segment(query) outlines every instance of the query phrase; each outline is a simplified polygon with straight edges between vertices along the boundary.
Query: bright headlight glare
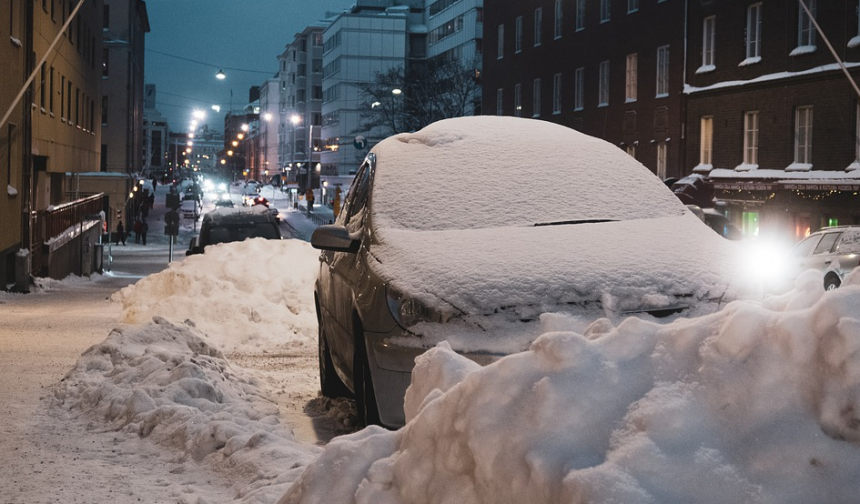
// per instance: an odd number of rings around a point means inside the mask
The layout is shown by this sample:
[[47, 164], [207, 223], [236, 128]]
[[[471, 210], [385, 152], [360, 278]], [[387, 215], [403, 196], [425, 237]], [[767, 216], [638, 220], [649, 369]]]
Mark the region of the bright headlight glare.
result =
[[226, 191], [227, 190], [227, 186], [226, 183], [220, 183], [218, 187], [218, 189], [222, 191]]

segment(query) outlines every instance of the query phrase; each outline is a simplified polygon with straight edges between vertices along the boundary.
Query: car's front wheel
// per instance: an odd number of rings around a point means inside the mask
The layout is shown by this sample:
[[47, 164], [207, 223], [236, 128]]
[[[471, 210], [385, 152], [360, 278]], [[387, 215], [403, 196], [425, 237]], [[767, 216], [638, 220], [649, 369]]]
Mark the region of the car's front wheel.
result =
[[824, 287], [826, 291], [831, 291], [836, 289], [840, 287], [841, 283], [840, 279], [837, 277], [830, 277], [825, 280]]
[[365, 425], [378, 425], [381, 424], [374, 390], [369, 362], [366, 352], [363, 331], [360, 324], [356, 324], [356, 336], [354, 358], [354, 383], [357, 413], [360, 421]]

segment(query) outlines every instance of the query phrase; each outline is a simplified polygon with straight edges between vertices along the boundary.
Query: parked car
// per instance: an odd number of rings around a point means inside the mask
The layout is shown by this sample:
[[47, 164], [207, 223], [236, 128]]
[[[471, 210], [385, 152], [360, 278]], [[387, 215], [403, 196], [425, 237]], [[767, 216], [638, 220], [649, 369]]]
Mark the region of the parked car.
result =
[[241, 241], [250, 238], [283, 239], [277, 223], [268, 212], [256, 209], [230, 208], [221, 208], [205, 214], [202, 221], [199, 234], [191, 240], [186, 255], [204, 253], [207, 246], [214, 244]]
[[179, 211], [180, 215], [185, 219], [194, 220], [199, 217], [199, 209], [200, 205], [196, 200], [190, 199], [186, 199], [181, 201]]
[[403, 402], [416, 356], [444, 340], [456, 351], [481, 364], [528, 348], [546, 328], [541, 314], [554, 313], [585, 328], [598, 318], [617, 322], [630, 315], [666, 321], [682, 316], [712, 312], [740, 294], [737, 243], [723, 239], [692, 214], [652, 172], [615, 146], [554, 123], [514, 117], [480, 116], [442, 120], [414, 133], [403, 133], [379, 142], [360, 166], [335, 223], [315, 229], [310, 243], [321, 251], [319, 275], [314, 287], [319, 330], [320, 387], [325, 396], [354, 395], [361, 421], [395, 427], [405, 422]]
[[839, 226], [823, 228], [813, 233], [795, 245], [791, 253], [793, 272], [797, 273], [810, 269], [816, 269], [824, 272], [824, 289], [831, 290], [838, 288], [842, 283], [847, 274], [860, 265], [860, 226]]
[[216, 207], [220, 207], [233, 208], [234, 206], [232, 199], [226, 198], [220, 198], [215, 201], [215, 205]]
[[280, 223], [282, 219], [281, 215], [278, 209], [273, 207], [269, 207], [269, 213], [275, 218], [276, 222]]

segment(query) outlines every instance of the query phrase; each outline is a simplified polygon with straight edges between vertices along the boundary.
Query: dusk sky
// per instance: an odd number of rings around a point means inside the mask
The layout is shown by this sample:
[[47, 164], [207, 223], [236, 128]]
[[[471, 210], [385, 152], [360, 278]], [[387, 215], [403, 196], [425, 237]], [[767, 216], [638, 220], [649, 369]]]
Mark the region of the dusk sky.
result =
[[[218, 130], [223, 129], [223, 117], [230, 107], [232, 90], [232, 105], [235, 110], [247, 104], [250, 86], [260, 85], [277, 71], [277, 57], [297, 33], [325, 18], [327, 12], [340, 12], [354, 4], [354, 0], [249, 0], [237, 1], [215, 0], [146, 0], [151, 30], [146, 37], [145, 82], [157, 84], [157, 108], [168, 120], [171, 131], [186, 131], [194, 109], [205, 110], [206, 118], [203, 122]], [[215, 79], [215, 73], [222, 67], [228, 78], [222, 81]], [[221, 113], [213, 111], [211, 105], [220, 105]]]

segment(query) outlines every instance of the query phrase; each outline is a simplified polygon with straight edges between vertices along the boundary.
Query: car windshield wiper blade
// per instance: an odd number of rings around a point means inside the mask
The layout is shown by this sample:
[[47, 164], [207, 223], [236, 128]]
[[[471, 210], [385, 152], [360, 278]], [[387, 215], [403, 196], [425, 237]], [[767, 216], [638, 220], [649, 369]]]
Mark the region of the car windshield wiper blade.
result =
[[542, 226], [569, 225], [580, 224], [602, 223], [609, 222], [615, 222], [615, 219], [580, 219], [578, 220], [557, 221], [553, 222], [537, 223], [534, 224], [535, 227]]

